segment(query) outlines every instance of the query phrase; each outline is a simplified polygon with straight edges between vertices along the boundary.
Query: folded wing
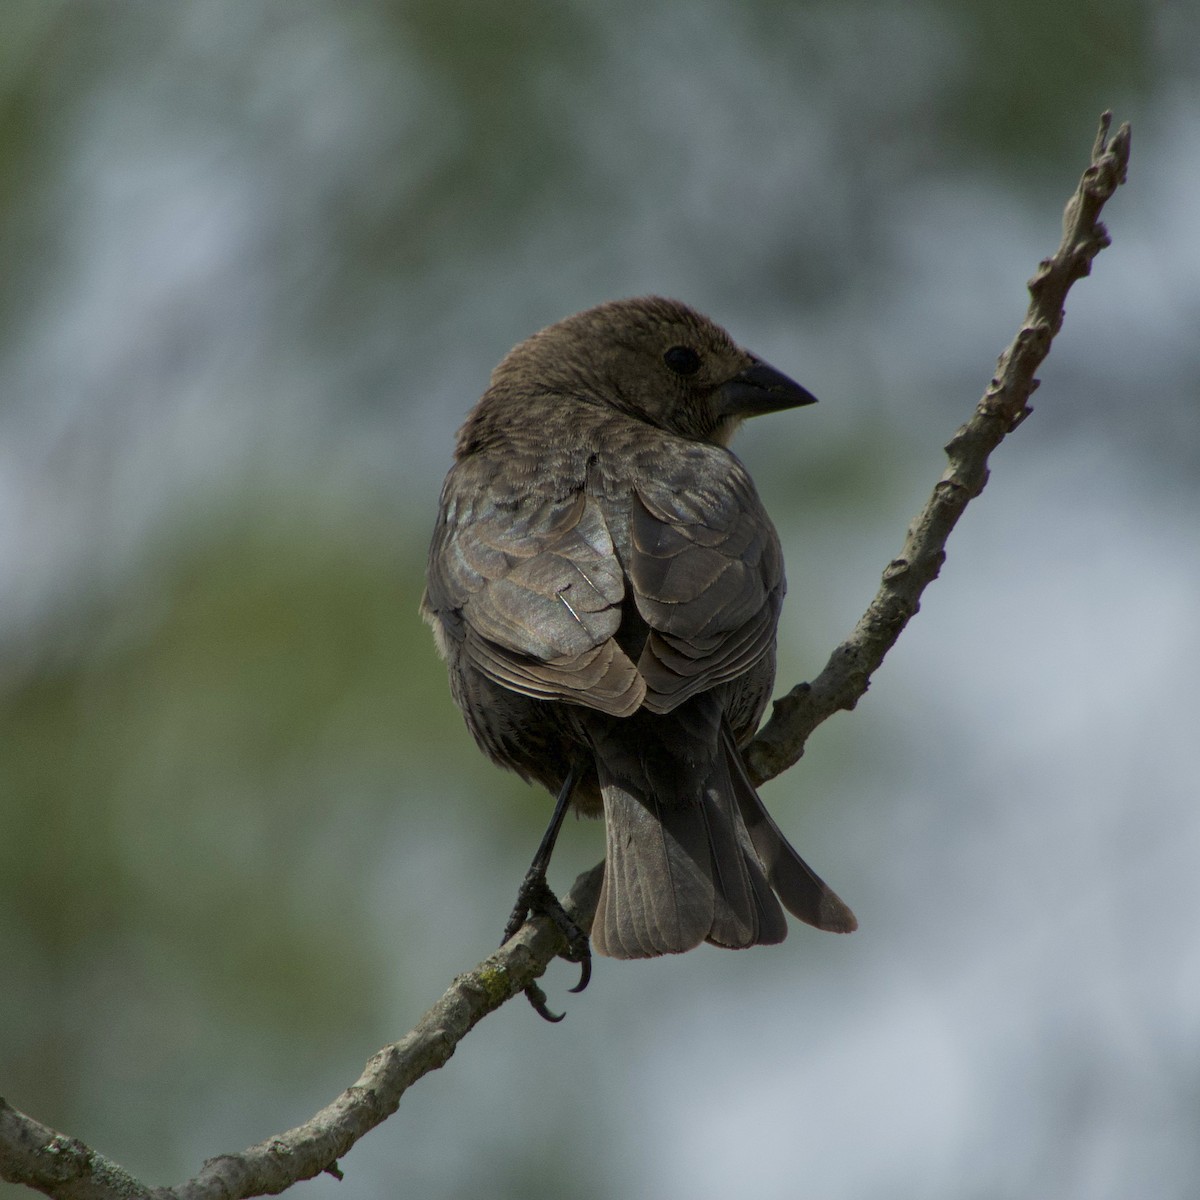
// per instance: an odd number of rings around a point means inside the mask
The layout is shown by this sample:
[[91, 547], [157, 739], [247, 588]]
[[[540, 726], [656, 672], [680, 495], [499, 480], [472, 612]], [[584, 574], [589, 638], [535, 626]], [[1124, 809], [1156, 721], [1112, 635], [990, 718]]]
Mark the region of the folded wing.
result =
[[615, 641], [626, 584], [602, 510], [585, 488], [562, 497], [502, 505], [490, 500], [472, 507], [448, 495], [431, 554], [426, 606], [439, 617], [446, 637], [456, 640], [475, 666], [498, 684], [535, 698], [582, 703], [615, 716], [626, 716], [640, 707], [646, 690], [635, 666]]
[[692, 479], [712, 476], [714, 467], [724, 468], [717, 487], [684, 487], [667, 473], [637, 487], [631, 518], [631, 550], [628, 573], [637, 609], [651, 630], [639, 657], [638, 670], [647, 685], [645, 707], [654, 712], [668, 712], [690, 697], [747, 673], [773, 652], [775, 632], [785, 587], [781, 554], [776, 533], [745, 470], [733, 456], [714, 448], [696, 447], [711, 459], [705, 464], [682, 464]]

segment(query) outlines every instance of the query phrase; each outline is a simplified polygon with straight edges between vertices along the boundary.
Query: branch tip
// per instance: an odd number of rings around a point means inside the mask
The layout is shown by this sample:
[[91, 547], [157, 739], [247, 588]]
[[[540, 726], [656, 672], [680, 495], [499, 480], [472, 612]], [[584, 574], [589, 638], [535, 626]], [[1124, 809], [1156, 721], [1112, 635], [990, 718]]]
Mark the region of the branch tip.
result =
[[[947, 540], [970, 499], [981, 492], [989, 477], [988, 461], [992, 450], [1034, 412], [1028, 401], [1038, 385], [1036, 375], [1063, 323], [1066, 295], [1075, 281], [1089, 273], [1094, 256], [1111, 243], [1108, 231], [1098, 218], [1103, 205], [1126, 179], [1132, 131], [1127, 122], [1112, 133], [1112, 111], [1101, 114], [1089, 161], [1063, 213], [1063, 235], [1057, 252], [1040, 260], [1027, 285], [1030, 301], [1026, 318], [1013, 341], [997, 359], [997, 369], [969, 421], [955, 432], [944, 448], [950, 465], [909, 529], [903, 548], [883, 574], [880, 590], [846, 641], [833, 654], [805, 694], [790, 693], [786, 707], [777, 702], [771, 718], [746, 750], [753, 776], [760, 782], [797, 761], [811, 732], [838, 709], [852, 709], [907, 622], [918, 611], [920, 596], [943, 562]], [[909, 569], [897, 569], [902, 560]]]

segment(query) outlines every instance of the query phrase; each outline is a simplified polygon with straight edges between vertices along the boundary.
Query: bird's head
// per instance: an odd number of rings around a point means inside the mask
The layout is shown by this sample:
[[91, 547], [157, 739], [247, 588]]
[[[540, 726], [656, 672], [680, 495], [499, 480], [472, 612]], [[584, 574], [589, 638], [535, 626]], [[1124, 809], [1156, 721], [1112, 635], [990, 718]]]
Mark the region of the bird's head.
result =
[[737, 345], [720, 326], [678, 301], [651, 297], [615, 301], [581, 312], [548, 327], [514, 347], [492, 373], [492, 392], [568, 397], [619, 410], [677, 435], [726, 445], [742, 418], [813, 403], [816, 399], [800, 385]]

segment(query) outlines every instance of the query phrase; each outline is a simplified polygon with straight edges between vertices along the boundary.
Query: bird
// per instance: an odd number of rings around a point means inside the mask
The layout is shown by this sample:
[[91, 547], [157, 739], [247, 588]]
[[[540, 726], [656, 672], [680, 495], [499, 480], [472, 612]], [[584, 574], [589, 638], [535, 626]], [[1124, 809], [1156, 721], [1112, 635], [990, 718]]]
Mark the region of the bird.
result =
[[477, 744], [491, 760], [556, 795], [555, 811], [505, 931], [509, 937], [531, 912], [548, 911], [564, 930], [588, 976], [587, 940], [546, 885], [546, 868], [566, 809], [604, 818], [606, 852], [590, 947], [608, 958], [633, 959], [685, 952], [704, 942], [731, 949], [782, 942], [788, 932], [784, 911], [819, 929], [848, 933], [858, 926], [853, 913], [798, 855], [765, 808], [741, 758], [771, 695], [785, 579], [779, 538], [746, 468], [728, 445], [742, 419], [815, 403], [808, 390], [739, 345], [719, 325], [678, 300], [650, 296], [606, 302], [550, 325], [515, 346], [492, 371], [489, 385], [460, 428], [439, 503], [420, 608], [448, 670], [451, 694]]

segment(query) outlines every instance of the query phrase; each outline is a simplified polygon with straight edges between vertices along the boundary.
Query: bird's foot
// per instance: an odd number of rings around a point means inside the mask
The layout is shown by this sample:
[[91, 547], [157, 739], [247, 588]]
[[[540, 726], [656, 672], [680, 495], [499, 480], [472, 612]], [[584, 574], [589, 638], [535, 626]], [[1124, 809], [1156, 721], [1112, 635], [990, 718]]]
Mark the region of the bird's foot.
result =
[[[582, 992], [588, 985], [591, 975], [591, 951], [588, 936], [564, 908], [546, 881], [544, 873], [532, 869], [522, 882], [514, 908], [505, 927], [501, 945], [510, 940], [521, 928], [529, 916], [546, 916], [552, 921], [567, 941], [567, 946], [560, 956], [581, 966], [580, 980], [570, 991], [574, 993]], [[534, 1008], [544, 1019], [555, 1022], [562, 1019], [562, 1014], [554, 1014], [547, 1008], [545, 995], [537, 984], [530, 984], [525, 990], [526, 997]]]

